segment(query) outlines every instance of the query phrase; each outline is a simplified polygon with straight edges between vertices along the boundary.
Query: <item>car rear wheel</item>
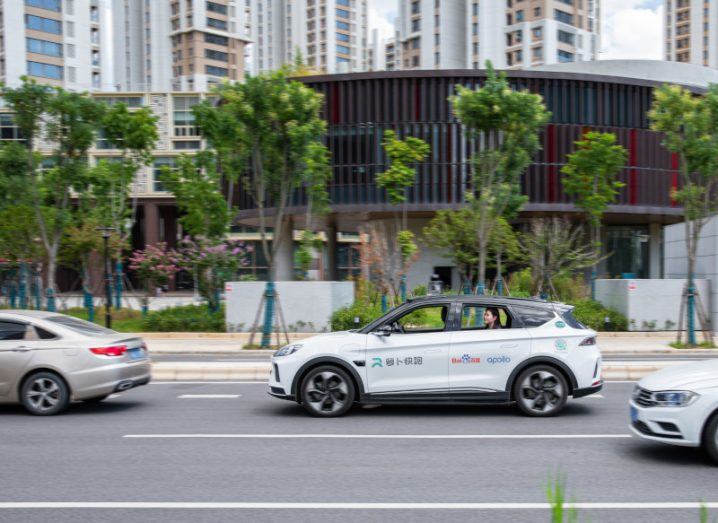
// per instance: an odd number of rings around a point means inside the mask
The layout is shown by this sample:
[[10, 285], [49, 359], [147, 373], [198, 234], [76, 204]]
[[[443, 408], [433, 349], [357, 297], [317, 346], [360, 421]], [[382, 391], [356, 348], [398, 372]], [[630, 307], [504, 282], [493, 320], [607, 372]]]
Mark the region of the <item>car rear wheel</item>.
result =
[[718, 414], [715, 414], [706, 427], [704, 434], [704, 446], [711, 459], [718, 465]]
[[351, 379], [345, 371], [335, 366], [322, 366], [311, 370], [303, 379], [301, 389], [301, 402], [304, 407], [312, 416], [321, 417], [336, 417], [344, 415], [352, 406], [355, 396], [355, 388]]
[[537, 417], [545, 417], [557, 415], [563, 408], [568, 396], [568, 384], [560, 371], [550, 366], [539, 365], [530, 367], [521, 373], [515, 383], [514, 390], [514, 397], [521, 411], [527, 415]]
[[70, 402], [70, 391], [63, 379], [56, 374], [49, 372], [39, 372], [29, 376], [23, 383], [20, 393], [20, 399], [23, 406], [30, 414], [37, 415], [55, 415], [65, 410]]

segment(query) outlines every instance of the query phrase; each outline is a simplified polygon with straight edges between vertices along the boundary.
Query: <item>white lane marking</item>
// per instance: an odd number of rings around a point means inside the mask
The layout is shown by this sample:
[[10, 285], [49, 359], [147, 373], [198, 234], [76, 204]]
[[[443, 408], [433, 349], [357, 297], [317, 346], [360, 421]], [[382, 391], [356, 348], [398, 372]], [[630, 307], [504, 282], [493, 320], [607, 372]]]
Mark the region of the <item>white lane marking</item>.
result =
[[[0, 509], [177, 509], [269, 509], [348, 510], [547, 510], [551, 508], [550, 503], [470, 503], [434, 503], [430, 502], [410, 503], [386, 503], [376, 502], [372, 503], [352, 502], [285, 502], [0, 502]], [[580, 502], [576, 503], [566, 503], [566, 508], [587, 509], [616, 509], [620, 510], [631, 509], [656, 510], [677, 509], [698, 509], [703, 506], [709, 509], [718, 507], [718, 502]]]
[[201, 384], [222, 385], [245, 384], [268, 384], [268, 381], [224, 381], [218, 380], [216, 381], [154, 381], [150, 382], [150, 385], [160, 385]]
[[120, 397], [120, 394], [110, 394], [108, 397], [108, 399], [111, 399], [115, 398]]
[[149, 439], [424, 439], [451, 440], [506, 439], [604, 439], [631, 438], [631, 434], [127, 434], [122, 438]]
[[620, 384], [633, 383], [637, 383], [638, 380], [606, 380], [605, 379], [604, 384]]
[[579, 399], [603, 399], [605, 396], [601, 394], [593, 394], [589, 395], [584, 397]]
[[240, 397], [242, 395], [236, 394], [185, 394], [177, 396], [180, 399], [235, 399]]

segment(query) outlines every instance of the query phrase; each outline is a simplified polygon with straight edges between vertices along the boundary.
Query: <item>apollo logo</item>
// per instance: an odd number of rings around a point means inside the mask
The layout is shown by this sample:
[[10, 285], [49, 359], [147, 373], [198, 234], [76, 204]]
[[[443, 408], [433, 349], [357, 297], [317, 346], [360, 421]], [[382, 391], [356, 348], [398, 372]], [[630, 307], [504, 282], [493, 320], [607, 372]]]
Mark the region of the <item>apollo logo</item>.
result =
[[491, 357], [487, 358], [487, 362], [491, 364], [500, 364], [509, 363], [511, 362], [511, 358], [505, 355], [501, 355], [503, 356]]

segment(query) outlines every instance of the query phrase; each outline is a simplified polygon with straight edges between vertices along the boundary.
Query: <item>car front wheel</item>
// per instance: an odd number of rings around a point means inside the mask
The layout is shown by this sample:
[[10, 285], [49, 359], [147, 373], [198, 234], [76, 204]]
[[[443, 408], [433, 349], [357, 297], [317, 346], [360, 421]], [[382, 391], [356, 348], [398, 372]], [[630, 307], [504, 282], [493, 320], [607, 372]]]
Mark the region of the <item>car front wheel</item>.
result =
[[65, 410], [70, 402], [70, 391], [63, 379], [56, 374], [49, 372], [39, 372], [29, 376], [23, 383], [20, 393], [21, 402], [24, 407], [30, 414], [47, 416], [57, 414]]
[[706, 427], [704, 434], [704, 445], [708, 454], [715, 464], [718, 464], [718, 414], [715, 414]]
[[540, 365], [528, 368], [521, 373], [515, 383], [514, 390], [514, 397], [521, 411], [527, 415], [537, 417], [545, 417], [557, 415], [563, 408], [568, 396], [568, 385], [563, 375], [556, 369], [550, 366]]
[[355, 396], [355, 388], [351, 379], [345, 371], [335, 366], [321, 366], [311, 370], [304, 378], [301, 387], [301, 402], [304, 407], [312, 416], [321, 417], [336, 417], [344, 415], [352, 406]]

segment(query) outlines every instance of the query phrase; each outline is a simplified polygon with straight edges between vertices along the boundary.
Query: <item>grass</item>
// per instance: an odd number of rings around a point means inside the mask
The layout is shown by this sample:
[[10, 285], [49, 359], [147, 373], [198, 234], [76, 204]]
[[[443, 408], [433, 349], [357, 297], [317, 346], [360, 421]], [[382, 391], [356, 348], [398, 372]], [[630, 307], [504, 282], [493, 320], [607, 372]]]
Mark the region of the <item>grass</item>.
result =
[[[111, 313], [112, 321], [112, 329], [121, 332], [142, 332], [145, 330], [141, 312], [135, 310], [123, 308], [124, 309], [112, 309]], [[79, 307], [60, 311], [64, 314], [85, 320], [88, 320], [87, 309]], [[103, 326], [105, 321], [105, 311], [104, 307], [97, 307], [95, 310], [94, 323]]]
[[678, 349], [690, 349], [694, 348], [713, 349], [718, 348], [715, 344], [712, 344], [708, 342], [704, 341], [696, 345], [692, 345], [682, 342], [671, 342], [669, 345], [670, 347]]

